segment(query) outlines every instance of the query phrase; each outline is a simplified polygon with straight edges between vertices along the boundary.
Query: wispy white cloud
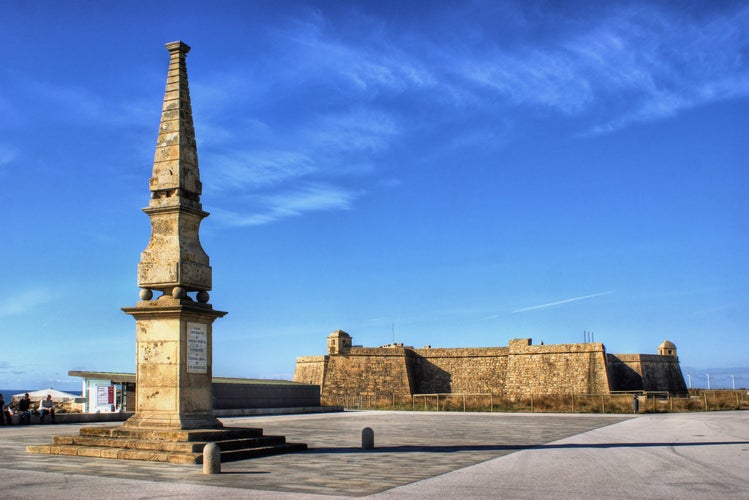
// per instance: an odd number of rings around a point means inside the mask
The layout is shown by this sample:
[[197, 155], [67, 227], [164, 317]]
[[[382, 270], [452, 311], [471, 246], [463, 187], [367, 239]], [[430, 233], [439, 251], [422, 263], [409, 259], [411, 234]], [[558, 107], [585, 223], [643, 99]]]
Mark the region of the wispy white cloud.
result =
[[704, 316], [718, 314], [726, 314], [732, 311], [739, 309], [739, 304], [735, 303], [727, 303], [719, 305], [716, 306], [708, 307], [691, 312], [690, 316]]
[[579, 76], [574, 62], [558, 53], [552, 53], [537, 49], [525, 49], [516, 53], [496, 51], [484, 59], [465, 60], [462, 64], [461, 75], [469, 81], [477, 84], [504, 98], [507, 103], [512, 105], [531, 104], [553, 107], [565, 113], [580, 112], [592, 99], [591, 83]]
[[[570, 298], [557, 301], [523, 308], [512, 311], [512, 313], [517, 313], [540, 309], [552, 307], [559, 305], [593, 298], [612, 294], [615, 291], [611, 290], [613, 291], [608, 291], [589, 295]], [[487, 319], [493, 319], [492, 317]]]
[[209, 154], [207, 159], [213, 166], [214, 171], [212, 180], [213, 184], [212, 188], [219, 191], [251, 189], [259, 189], [274, 186], [280, 183], [300, 178], [317, 170], [314, 160], [304, 153], [299, 151], [273, 150], [250, 150]]
[[[3, 377], [6, 387], [10, 385], [7, 381], [10, 376], [14, 376], [21, 375], [25, 372], [26, 367], [25, 363], [24, 365], [4, 361], [0, 361], [0, 373]], [[8, 399], [13, 395], [5, 394], [3, 396]]]
[[[345, 156], [349, 159], [353, 153], [366, 159], [370, 154], [388, 149], [402, 133], [399, 121], [392, 115], [376, 109], [363, 106], [352, 107], [344, 111], [329, 111], [302, 115], [304, 119], [287, 125], [274, 125], [254, 119], [238, 127], [234, 121], [222, 124], [212, 120], [200, 125], [198, 133], [200, 142], [208, 147], [208, 152], [201, 152], [201, 158], [208, 158], [222, 168], [230, 171], [239, 164], [257, 163], [267, 166], [271, 164], [303, 164], [302, 170], [307, 173], [309, 164], [329, 165], [331, 160]], [[274, 145], [276, 149], [268, 149], [269, 144]], [[262, 149], [257, 144], [265, 145]]]
[[347, 210], [351, 208], [353, 201], [364, 193], [360, 191], [353, 191], [334, 186], [319, 184], [309, 184], [297, 189], [274, 195], [262, 196], [259, 202], [263, 207], [259, 212], [249, 213], [238, 213], [225, 210], [214, 210], [217, 219], [225, 224], [233, 226], [247, 226], [268, 224], [285, 218], [298, 216], [311, 211]]
[[[749, 8], [727, 9], [704, 15], [689, 15], [666, 6], [648, 5], [621, 5], [605, 9], [602, 15], [571, 30], [559, 30], [552, 42], [536, 38], [510, 44], [499, 41], [490, 33], [462, 37], [457, 45], [454, 38], [422, 33], [395, 33], [373, 20], [357, 40], [342, 40], [319, 15], [305, 23], [305, 28], [291, 35], [298, 45], [292, 56], [309, 62], [313, 75], [353, 82], [353, 88], [374, 90], [376, 96], [412, 93], [425, 106], [467, 106], [500, 112], [514, 106], [536, 106], [556, 111], [568, 116], [585, 117], [589, 124], [587, 133], [605, 133], [636, 123], [670, 118], [681, 111], [712, 102], [749, 95], [749, 67], [746, 60], [749, 36], [743, 26], [749, 25]], [[350, 90], [336, 89], [350, 95]]]
[[53, 294], [48, 290], [44, 288], [42, 288], [24, 290], [0, 300], [0, 317], [6, 317], [25, 314], [33, 312], [39, 307], [53, 300]]
[[[532, 107], [578, 119], [579, 135], [607, 133], [635, 123], [663, 119], [704, 103], [749, 95], [749, 67], [746, 63], [747, 34], [739, 28], [749, 23], [749, 9], [716, 11], [710, 17], [685, 15], [663, 6], [624, 5], [607, 8], [591, 22], [577, 22], [577, 29], [561, 29], [547, 38], [518, 38], [508, 43], [488, 32], [470, 36], [443, 37], [420, 31], [399, 32], [377, 18], [346, 18], [346, 30], [317, 9], [269, 31], [273, 44], [271, 53], [192, 86], [209, 104], [199, 104], [207, 117], [197, 131], [201, 145], [201, 165], [209, 165], [213, 178], [206, 188], [231, 195], [234, 207], [222, 207], [238, 225], [268, 223], [309, 209], [280, 199], [277, 193], [282, 186], [298, 200], [306, 188], [295, 189], [299, 184], [332, 186], [340, 176], [371, 176], [377, 184], [378, 157], [415, 131], [438, 126], [452, 127], [450, 136], [438, 148], [453, 149], [503, 145], [509, 141], [521, 115], [507, 114], [514, 108]], [[328, 205], [349, 208], [359, 194]], [[238, 111], [237, 103], [250, 103], [262, 113]], [[494, 115], [501, 118], [475, 120], [477, 109], [485, 118]], [[253, 207], [235, 204], [251, 198]], [[361, 27], [353, 37], [352, 23]]]
[[302, 132], [306, 144], [318, 151], [343, 153], [352, 152], [370, 153], [386, 149], [394, 138], [401, 132], [394, 118], [385, 113], [368, 109], [356, 109], [345, 113], [330, 114], [322, 117]]
[[[670, 117], [680, 111], [709, 102], [749, 95], [749, 71], [744, 53], [749, 45], [746, 32], [740, 28], [749, 22], [749, 8], [707, 22], [654, 7], [620, 7], [595, 23], [593, 27], [570, 36], [562, 35], [554, 46], [525, 45], [519, 48], [497, 48], [486, 57], [469, 58], [459, 65], [459, 75], [501, 97], [509, 104], [545, 106], [569, 115], [595, 114], [601, 122], [592, 128], [593, 133], [608, 132], [635, 122], [650, 121]], [[605, 100], [606, 109], [600, 108]]]
[[[310, 211], [349, 209], [362, 192], [334, 186], [341, 177], [375, 175], [375, 166], [371, 156], [387, 150], [401, 132], [395, 120], [386, 114], [363, 108], [357, 108], [350, 111], [318, 115], [294, 128], [281, 131], [264, 123], [262, 129], [268, 143], [277, 145], [276, 149], [259, 149], [250, 140], [244, 148], [236, 133], [227, 133], [224, 141], [218, 140], [219, 134], [214, 134], [214, 142], [209, 145], [207, 153], [201, 153], [201, 164], [210, 168], [211, 182], [207, 190], [231, 196], [232, 207], [219, 205], [223, 215], [217, 218], [231, 225], [242, 226], [270, 223], [291, 216], [298, 216]], [[224, 142], [232, 145], [231, 149], [221, 146]]]
[[[229, 120], [225, 117], [213, 117], [201, 120], [196, 124], [196, 138], [200, 147], [203, 143], [215, 148], [220, 145], [221, 150], [225, 150], [227, 145], [232, 145], [234, 149], [238, 145], [244, 145], [244, 149], [249, 149], [251, 144], [262, 144], [266, 146], [274, 143], [276, 136], [274, 129], [267, 123], [255, 118], [233, 117]], [[194, 112], [195, 120], [200, 115]], [[223, 111], [220, 106], [217, 111]]]
[[[607, 97], [618, 96], [623, 105], [591, 129], [590, 133], [602, 133], [624, 127], [632, 123], [645, 122], [672, 117], [681, 111], [705, 104], [749, 95], [749, 70], [747, 66], [745, 52], [749, 46], [749, 38], [741, 27], [749, 24], [749, 8], [713, 19], [694, 18], [660, 10], [642, 8], [611, 20], [599, 28], [571, 42], [568, 47], [574, 54], [582, 56], [587, 70], [597, 84], [596, 94]], [[610, 43], [595, 43], [606, 39]]]
[[[106, 90], [98, 86], [44, 79], [37, 76], [15, 71], [8, 73], [5, 83], [15, 97], [0, 108], [7, 107], [7, 113], [19, 121], [33, 121], [39, 119], [35, 113], [43, 113], [44, 121], [63, 122], [68, 126], [74, 123], [80, 123], [88, 126], [109, 125], [131, 127], [135, 125], [151, 125], [154, 114], [153, 103], [139, 95], [128, 95], [127, 100], [106, 94]], [[30, 99], [34, 101], [34, 106], [27, 104]]]
[[[353, 43], [337, 38], [327, 29], [329, 26], [325, 18], [318, 12], [311, 16], [297, 19], [286, 28], [275, 32], [278, 37], [293, 42], [292, 52], [296, 70], [303, 64], [305, 75], [323, 75], [329, 80], [334, 79], [360, 91], [375, 92], [381, 91], [400, 92], [413, 87], [427, 87], [436, 84], [435, 76], [417, 59], [397, 47], [388, 36], [369, 36], [364, 33], [359, 43]], [[368, 23], [367, 30], [376, 32], [381, 35], [378, 25], [374, 23]]]

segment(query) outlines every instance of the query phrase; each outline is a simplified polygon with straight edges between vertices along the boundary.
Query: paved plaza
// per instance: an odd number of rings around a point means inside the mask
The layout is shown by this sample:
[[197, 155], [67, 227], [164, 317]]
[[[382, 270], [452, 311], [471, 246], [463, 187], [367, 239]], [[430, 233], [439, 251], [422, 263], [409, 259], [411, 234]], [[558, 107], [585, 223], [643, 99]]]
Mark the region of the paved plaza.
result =
[[[0, 427], [0, 494], [6, 498], [234, 498], [253, 497], [276, 498], [350, 497], [481, 498], [749, 498], [749, 412], [724, 412], [628, 416], [609, 415], [383, 412], [366, 411], [335, 414], [229, 418], [221, 419], [226, 426], [262, 427], [266, 434], [284, 434], [289, 441], [307, 442], [309, 451], [222, 464], [222, 474], [203, 475], [201, 466], [27, 454], [25, 445], [50, 443], [54, 435], [77, 434], [82, 424]], [[361, 430], [368, 426], [375, 432], [375, 450], [361, 450]]]

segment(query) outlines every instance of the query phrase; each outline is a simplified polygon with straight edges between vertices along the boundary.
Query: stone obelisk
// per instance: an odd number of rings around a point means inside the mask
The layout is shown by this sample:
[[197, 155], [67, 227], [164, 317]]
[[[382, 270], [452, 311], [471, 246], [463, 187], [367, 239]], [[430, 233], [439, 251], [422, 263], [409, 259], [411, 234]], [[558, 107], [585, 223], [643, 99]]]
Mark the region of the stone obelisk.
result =
[[170, 62], [150, 186], [150, 202], [143, 210], [150, 218], [152, 230], [150, 242], [142, 253], [138, 269], [138, 282], [141, 300], [134, 306], [122, 310], [136, 319], [136, 413], [123, 425], [127, 427], [173, 429], [201, 429], [221, 427], [221, 423], [212, 416], [212, 324], [215, 319], [224, 316], [226, 312], [214, 310], [208, 302], [212, 283], [211, 266], [199, 239], [200, 222], [210, 214], [202, 210], [200, 198], [202, 190], [186, 69], [186, 55], [191, 48], [178, 40], [166, 45], [170, 53]]
[[137, 306], [122, 309], [136, 319], [136, 412], [122, 426], [81, 427], [78, 435], [55, 436], [52, 445], [29, 445], [26, 449], [31, 453], [155, 461], [188, 464], [202, 463], [205, 443], [215, 443], [219, 446], [222, 462], [307, 449], [305, 443], [287, 443], [284, 436], [265, 436], [261, 428], [225, 427], [213, 416], [212, 380], [212, 323], [227, 312], [214, 310], [208, 302], [212, 285], [210, 262], [199, 241], [199, 224], [207, 215], [200, 202], [201, 188], [185, 61], [190, 47], [180, 41], [166, 44], [170, 54], [170, 63], [150, 187], [151, 199], [144, 211], [150, 218], [152, 229], [150, 242], [142, 254], [138, 269], [138, 284], [142, 288]]

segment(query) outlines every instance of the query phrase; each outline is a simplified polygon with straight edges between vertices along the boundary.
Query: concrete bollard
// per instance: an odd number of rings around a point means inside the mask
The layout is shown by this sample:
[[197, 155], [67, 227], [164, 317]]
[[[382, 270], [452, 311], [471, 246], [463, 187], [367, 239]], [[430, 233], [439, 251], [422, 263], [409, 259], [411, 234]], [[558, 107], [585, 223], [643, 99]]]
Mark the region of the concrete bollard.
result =
[[209, 443], [204, 446], [203, 453], [203, 474], [217, 474], [221, 472], [221, 451], [219, 447], [216, 443]]
[[374, 449], [374, 431], [368, 427], [363, 429], [362, 434], [362, 449]]

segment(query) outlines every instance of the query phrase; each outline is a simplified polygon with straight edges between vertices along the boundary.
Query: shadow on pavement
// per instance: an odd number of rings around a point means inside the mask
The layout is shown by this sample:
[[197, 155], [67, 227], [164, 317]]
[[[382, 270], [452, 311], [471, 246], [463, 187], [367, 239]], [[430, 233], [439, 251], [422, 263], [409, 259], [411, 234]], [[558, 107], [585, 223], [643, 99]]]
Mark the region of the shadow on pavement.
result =
[[733, 441], [713, 442], [683, 442], [675, 443], [671, 442], [657, 443], [610, 443], [588, 444], [552, 444], [530, 445], [472, 445], [450, 446], [401, 446], [379, 447], [372, 449], [366, 449], [351, 447], [342, 447], [310, 448], [301, 453], [316, 454], [371, 453], [407, 453], [411, 452], [442, 453], [473, 451], [507, 451], [534, 450], [569, 449], [594, 449], [627, 448], [672, 447], [712, 446], [733, 445], [748, 445], [749, 441]]

